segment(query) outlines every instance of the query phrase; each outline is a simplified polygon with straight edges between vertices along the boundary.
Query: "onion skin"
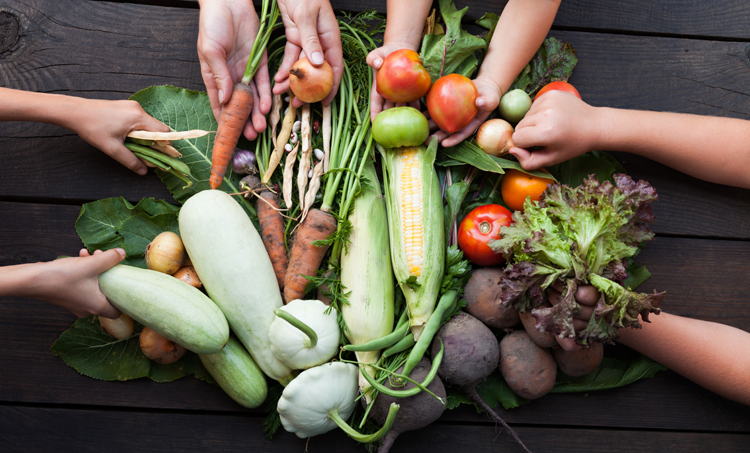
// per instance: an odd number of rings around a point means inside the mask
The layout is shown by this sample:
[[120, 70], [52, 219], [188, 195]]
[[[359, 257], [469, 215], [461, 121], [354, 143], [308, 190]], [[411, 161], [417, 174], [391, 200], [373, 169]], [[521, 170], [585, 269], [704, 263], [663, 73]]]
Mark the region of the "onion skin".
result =
[[195, 271], [194, 267], [190, 266], [184, 266], [178, 270], [173, 276], [192, 286], [196, 288], [202, 288], [202, 283]]
[[290, 88], [297, 98], [306, 103], [312, 103], [321, 101], [331, 92], [333, 85], [333, 72], [330, 64], [326, 61], [319, 67], [313, 66], [305, 56], [294, 64], [290, 70]]
[[122, 313], [118, 318], [112, 319], [101, 316], [99, 316], [100, 326], [110, 335], [120, 340], [129, 338], [133, 334], [134, 328], [134, 321], [126, 313]]
[[186, 348], [164, 337], [155, 331], [145, 326], [139, 335], [139, 341], [141, 349], [145, 356], [151, 360], [163, 364], [170, 364], [175, 362], [181, 358], [186, 353]]
[[159, 234], [146, 248], [146, 264], [149, 269], [172, 275], [180, 269], [184, 265], [187, 255], [181, 239], [177, 234], [167, 231]]
[[512, 135], [514, 131], [512, 125], [503, 119], [496, 118], [487, 121], [482, 124], [477, 131], [476, 136], [476, 141], [479, 147], [486, 153], [493, 156], [500, 157], [507, 155], [509, 151], [514, 145], [512, 139]]

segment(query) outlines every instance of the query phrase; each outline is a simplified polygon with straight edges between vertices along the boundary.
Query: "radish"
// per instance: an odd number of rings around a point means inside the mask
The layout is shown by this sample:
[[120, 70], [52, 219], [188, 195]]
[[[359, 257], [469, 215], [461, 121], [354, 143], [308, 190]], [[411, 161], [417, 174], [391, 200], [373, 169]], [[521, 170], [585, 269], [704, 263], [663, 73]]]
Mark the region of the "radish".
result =
[[441, 365], [438, 370], [438, 374], [446, 383], [457, 385], [464, 390], [470, 400], [481, 406], [495, 421], [500, 423], [528, 453], [530, 452], [520, 439], [515, 431], [508, 425], [492, 410], [476, 392], [476, 386], [490, 375], [498, 365], [500, 358], [500, 350], [497, 340], [491, 330], [479, 320], [465, 312], [461, 312], [441, 327], [432, 343], [431, 350], [433, 355], [439, 351], [440, 343], [438, 339], [442, 340], [444, 347], [444, 353]]

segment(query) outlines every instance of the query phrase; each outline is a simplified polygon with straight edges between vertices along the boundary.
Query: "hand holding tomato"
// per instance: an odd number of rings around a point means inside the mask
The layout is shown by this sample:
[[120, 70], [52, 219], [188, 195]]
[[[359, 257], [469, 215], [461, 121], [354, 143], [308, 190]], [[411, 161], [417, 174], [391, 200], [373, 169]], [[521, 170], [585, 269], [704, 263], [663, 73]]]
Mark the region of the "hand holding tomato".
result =
[[[603, 111], [587, 104], [571, 93], [560, 91], [550, 91], [533, 102], [531, 108], [524, 118], [516, 126], [512, 139], [515, 146], [508, 151], [516, 157], [523, 168], [527, 170], [534, 170], [562, 162], [597, 148], [602, 130]], [[530, 152], [531, 147], [542, 147]]]
[[536, 93], [534, 100], [538, 99], [542, 95], [550, 91], [562, 91], [569, 92], [575, 95], [580, 99], [582, 99], [578, 91], [574, 86], [569, 83], [565, 81], [555, 81], [546, 85]]
[[490, 113], [498, 107], [500, 100], [500, 88], [493, 80], [480, 76], [472, 81], [477, 91], [477, 96], [474, 104], [476, 108], [474, 115], [468, 124], [459, 130], [452, 133], [447, 132], [443, 130], [437, 131], [435, 135], [444, 147], [448, 147], [456, 145], [473, 134], [482, 123], [486, 120]]
[[461, 222], [458, 233], [458, 244], [467, 259], [475, 264], [485, 266], [502, 264], [505, 260], [502, 254], [497, 254], [488, 246], [489, 242], [500, 238], [500, 228], [512, 224], [512, 213], [503, 206], [495, 204], [489, 204], [475, 208]]
[[425, 95], [431, 87], [431, 79], [430, 75], [423, 65], [417, 52], [410, 49], [399, 49], [386, 57], [378, 71], [376, 78], [376, 91], [384, 98], [395, 103], [407, 103], [416, 101]]
[[516, 211], [523, 211], [523, 206], [526, 199], [530, 197], [532, 201], [539, 201], [541, 195], [546, 189], [548, 185], [554, 183], [554, 180], [530, 175], [520, 171], [511, 169], [507, 171], [503, 177], [501, 184], [501, 193], [505, 204], [510, 208]]
[[[371, 89], [370, 103], [371, 121], [374, 121], [377, 115], [382, 111], [395, 107], [397, 104], [384, 98], [377, 90], [377, 81], [379, 72], [385, 61], [390, 54], [403, 49], [414, 49], [414, 46], [406, 42], [401, 42], [395, 41], [386, 43], [382, 46], [370, 52], [367, 57], [367, 62], [369, 66], [373, 68], [373, 83]], [[419, 100], [408, 103], [408, 106], [420, 109]]]

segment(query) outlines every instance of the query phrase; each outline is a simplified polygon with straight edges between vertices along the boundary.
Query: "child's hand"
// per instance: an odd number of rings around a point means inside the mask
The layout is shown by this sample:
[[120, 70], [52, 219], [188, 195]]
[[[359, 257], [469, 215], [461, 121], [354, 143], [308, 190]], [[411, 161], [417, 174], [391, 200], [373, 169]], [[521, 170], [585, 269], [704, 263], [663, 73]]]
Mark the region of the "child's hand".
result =
[[46, 301], [64, 308], [80, 318], [86, 317], [90, 315], [97, 315], [109, 318], [117, 318], [120, 314], [119, 310], [112, 306], [99, 289], [98, 276], [124, 259], [125, 253], [123, 249], [118, 248], [102, 252], [98, 250], [91, 256], [85, 248], [81, 250], [78, 258], [64, 258], [36, 265], [40, 274], [38, 282], [27, 296]]
[[[259, 29], [259, 19], [251, 1], [217, 0], [201, 0], [197, 47], [202, 76], [214, 115], [218, 121], [224, 104], [230, 100], [234, 84], [241, 80], [245, 72], [251, 50]], [[266, 126], [265, 114], [269, 113], [271, 106], [271, 89], [265, 52], [250, 86], [253, 92], [254, 101], [251, 117], [244, 129], [244, 136], [253, 141], [259, 132], [264, 130]]]
[[[512, 137], [515, 147], [510, 149], [510, 153], [515, 156], [525, 170], [534, 170], [568, 160], [596, 148], [602, 129], [598, 123], [599, 116], [595, 108], [585, 103], [573, 94], [561, 91], [549, 91], [533, 102], [530, 110], [518, 124]], [[528, 151], [531, 147], [542, 147], [540, 150]]]
[[[451, 147], [456, 145], [468, 137], [470, 137], [487, 118], [491, 112], [497, 108], [499, 104], [501, 90], [497, 83], [489, 78], [479, 76], [473, 80], [478, 92], [478, 96], [475, 102], [476, 106], [479, 110], [474, 119], [463, 129], [452, 134], [443, 131], [439, 131], [434, 134], [442, 143], [443, 147]], [[431, 120], [431, 126], [435, 125]]]
[[[278, 0], [279, 9], [285, 28], [287, 42], [283, 60], [274, 78], [276, 84], [273, 89], [273, 94], [280, 94], [289, 91], [289, 71], [299, 58], [301, 50], [312, 65], [317, 67], [323, 64], [324, 60], [331, 65], [334, 77], [334, 82], [330, 93], [321, 102], [326, 106], [330, 104], [337, 92], [344, 69], [340, 30], [336, 17], [328, 0]], [[295, 97], [292, 104], [298, 108], [304, 103]]]
[[[396, 51], [402, 49], [409, 49], [417, 51], [411, 44], [399, 42], [390, 42], [370, 52], [367, 57], [367, 64], [373, 68], [373, 80], [371, 90], [371, 101], [370, 108], [372, 122], [381, 111], [406, 104], [396, 104], [384, 98], [377, 92], [376, 85], [377, 74], [384, 61], [387, 56]], [[419, 100], [409, 103], [409, 106], [420, 109]]]
[[[595, 307], [600, 298], [600, 294], [594, 286], [578, 286], [575, 296], [576, 301], [581, 307], [581, 312], [574, 316], [573, 326], [575, 331], [578, 332], [585, 329], [593, 313]], [[555, 338], [560, 346], [567, 351], [575, 351], [583, 347], [575, 343], [575, 339], [571, 338], [566, 338], [562, 339], [556, 336]], [[553, 286], [554, 290], [549, 295], [549, 300], [552, 305], [557, 305], [560, 301], [562, 287], [558, 282]]]
[[136, 101], [128, 100], [111, 101], [107, 100], [94, 100], [79, 98], [82, 105], [75, 109], [75, 114], [71, 116], [66, 127], [74, 131], [84, 140], [135, 172], [142, 175], [146, 174], [147, 168], [123, 143], [128, 133], [135, 130], [142, 130], [154, 132], [169, 132], [170, 128], [146, 113]]

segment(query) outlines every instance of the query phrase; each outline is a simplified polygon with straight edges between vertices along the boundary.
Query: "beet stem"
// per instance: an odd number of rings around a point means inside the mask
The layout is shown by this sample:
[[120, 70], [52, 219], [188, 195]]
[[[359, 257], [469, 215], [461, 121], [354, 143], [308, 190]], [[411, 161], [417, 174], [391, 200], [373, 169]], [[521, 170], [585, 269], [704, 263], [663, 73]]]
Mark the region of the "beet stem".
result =
[[478, 394], [474, 386], [466, 386], [462, 387], [467, 393], [470, 399], [481, 406], [495, 421], [500, 423], [513, 437], [524, 449], [528, 453], [532, 453], [525, 445], [514, 430], [491, 408], [487, 404]]

